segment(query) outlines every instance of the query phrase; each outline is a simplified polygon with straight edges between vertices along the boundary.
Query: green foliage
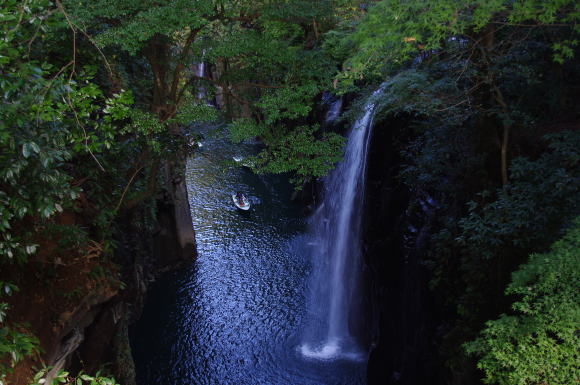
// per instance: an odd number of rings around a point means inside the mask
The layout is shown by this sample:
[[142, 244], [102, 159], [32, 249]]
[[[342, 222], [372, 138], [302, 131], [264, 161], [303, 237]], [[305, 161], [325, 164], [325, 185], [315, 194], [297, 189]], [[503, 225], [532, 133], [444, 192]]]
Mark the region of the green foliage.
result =
[[[43, 30], [46, 26], [49, 1], [34, 1], [27, 7], [19, 7], [18, 1], [5, 1], [0, 8], [0, 61], [2, 65], [2, 76], [0, 80], [0, 89], [2, 96], [2, 107], [0, 111], [0, 247], [1, 264], [14, 259], [22, 260], [37, 250], [37, 245], [18, 232], [14, 231], [15, 222], [28, 216], [37, 215], [48, 217], [55, 211], [62, 210], [62, 206], [54, 201], [54, 196], [59, 194], [56, 189], [66, 184], [66, 178], [52, 170], [44, 170], [57, 158], [63, 158], [64, 154], [56, 148], [45, 149], [41, 147], [42, 141], [53, 142], [52, 138], [42, 138], [36, 133], [29, 132], [26, 117], [31, 115], [30, 122], [41, 119], [38, 109], [32, 110], [36, 103], [31, 101], [50, 83], [45, 82], [39, 87], [27, 83], [41, 77], [46, 68], [36, 63], [20, 60], [26, 53], [23, 42], [31, 37], [34, 30]], [[9, 305], [0, 301], [0, 379], [3, 380], [8, 370], [24, 357], [37, 351], [38, 341], [17, 325], [7, 325]], [[13, 284], [1, 282], [2, 294], [11, 295], [17, 288]], [[31, 176], [36, 178], [34, 187], [26, 184]], [[41, 193], [39, 184], [47, 184], [48, 189]], [[16, 137], [12, 135], [13, 130], [22, 134]], [[62, 194], [73, 194], [71, 190], [64, 190]], [[57, 137], [55, 141], [62, 140]]]
[[[309, 1], [296, 0], [227, 2], [206, 0], [194, 2], [175, 0], [163, 3], [131, 0], [116, 2], [99, 0], [84, 6], [79, 0], [68, 0], [63, 2], [77, 24], [96, 30], [95, 41], [104, 49], [119, 49], [133, 55], [142, 57], [149, 63], [150, 89], [153, 95], [152, 110], [163, 111], [155, 114], [168, 132], [176, 124], [181, 125], [215, 118], [215, 111], [195, 101], [196, 87], [201, 84], [211, 94], [221, 94], [227, 114], [233, 121], [232, 129], [238, 133], [245, 129], [244, 137], [250, 137], [256, 127], [261, 126], [273, 136], [267, 145], [288, 141], [305, 135], [302, 126], [311, 125], [313, 106], [317, 97], [332, 85], [332, 78], [336, 71], [336, 62], [322, 50], [318, 49], [319, 39], [333, 20], [333, 2], [327, 0]], [[329, 146], [327, 138], [308, 134], [317, 150], [311, 149], [300, 165], [283, 165], [285, 158], [275, 159], [275, 154], [285, 155], [274, 149], [261, 159], [265, 162], [273, 162], [271, 169], [301, 172], [300, 180], [318, 176], [329, 159], [328, 150], [338, 146]], [[198, 79], [197, 74], [187, 68], [190, 62], [201, 60], [216, 68], [211, 78]], [[167, 119], [163, 112], [175, 109], [176, 113]], [[319, 154], [325, 159], [317, 161], [315, 153]], [[318, 164], [307, 165], [308, 160]]]
[[[192, 98], [188, 98], [184, 101], [184, 105], [181, 107], [176, 115], [167, 122], [170, 124], [176, 124], [180, 126], [185, 126], [190, 124], [193, 122], [199, 123], [210, 122], [215, 122], [218, 118], [218, 113], [214, 107], [206, 104], [203, 104], [198, 101], [192, 100]], [[137, 127], [141, 126], [138, 124], [133, 124]]]
[[47, 382], [47, 376], [51, 368], [45, 368], [37, 373], [34, 377], [33, 382], [29, 385], [85, 385], [118, 385], [114, 378], [105, 376], [98, 372], [93, 376], [81, 372], [74, 376], [70, 373], [61, 369], [54, 375], [50, 382]]
[[100, 0], [82, 4], [75, 0], [67, 0], [62, 3], [73, 13], [78, 20], [84, 23], [90, 23], [95, 20], [110, 21], [117, 21], [113, 27], [106, 29], [95, 37], [97, 42], [102, 47], [115, 45], [134, 55], [156, 35], [162, 35], [170, 39], [175, 38], [177, 32], [198, 28], [206, 24], [216, 11], [212, 1], [199, 1], [175, 0], [164, 2], [128, 0], [119, 1], [107, 0]]
[[324, 12], [330, 8], [326, 1], [310, 4], [306, 2], [285, 2], [283, 8], [274, 2], [266, 7], [256, 23], [256, 29], [237, 28], [226, 33], [222, 41], [210, 49], [209, 56], [220, 60], [227, 59], [235, 70], [224, 74], [223, 79], [234, 84], [242, 84], [239, 94], [251, 109], [251, 115], [234, 120], [230, 127], [231, 136], [236, 141], [258, 136], [268, 148], [260, 154], [256, 162], [260, 172], [290, 172], [296, 176], [295, 180], [297, 187], [306, 180], [324, 175], [338, 159], [341, 148], [340, 141], [333, 135], [321, 135], [316, 127], [309, 123], [312, 119], [313, 106], [318, 96], [330, 86], [335, 70], [335, 63], [324, 51], [305, 49], [302, 37], [305, 23], [310, 23], [309, 17], [319, 18], [322, 22], [329, 17]]
[[[414, 196], [433, 196], [442, 215], [434, 220], [433, 244], [426, 262], [458, 315], [451, 328], [459, 331], [454, 348], [472, 337], [481, 324], [506, 310], [503, 289], [510, 274], [531, 252], [544, 251], [577, 216], [580, 136], [569, 130], [547, 136], [548, 146], [536, 140], [547, 125], [563, 116], [577, 117], [577, 110], [566, 107], [566, 100], [576, 100], [579, 5], [573, 0], [460, 1], [384, 0], [370, 3], [356, 0], [167, 0], [63, 0], [55, 4], [48, 0], [5, 0], [0, 7], [0, 233], [0, 264], [17, 262], [25, 268], [45, 238], [58, 238], [56, 251], [80, 251], [90, 242], [98, 243], [100, 256], [113, 256], [115, 224], [120, 215], [158, 193], [159, 169], [184, 154], [186, 127], [225, 116], [233, 142], [257, 137], [265, 146], [258, 155], [248, 161], [256, 172], [291, 173], [297, 186], [327, 173], [339, 159], [345, 139], [318, 126], [315, 105], [323, 92], [338, 87], [337, 92], [355, 91], [361, 96], [362, 82], [385, 83], [385, 94], [377, 101], [377, 122], [395, 118], [407, 123], [401, 178]], [[480, 365], [490, 380], [508, 383], [574, 382], [568, 363], [578, 357], [569, 347], [578, 337], [571, 323], [578, 324], [577, 259], [570, 260], [578, 239], [576, 231], [544, 256], [534, 256], [515, 276], [507, 294], [520, 296], [513, 312], [489, 323], [481, 338], [469, 345], [470, 351], [483, 355]], [[22, 326], [10, 324], [8, 304], [0, 301], [0, 358], [11, 365], [37, 351], [38, 343]], [[77, 384], [114, 384], [111, 378], [59, 372], [53, 382]], [[131, 215], [143, 229], [153, 227], [154, 203]], [[503, 149], [510, 164], [510, 180], [498, 189], [499, 154]], [[101, 283], [112, 276], [105, 263], [93, 265], [87, 277]], [[56, 225], [60, 213], [88, 217], [82, 225]], [[200, 87], [223, 106], [221, 113], [197, 96]], [[204, 60], [210, 70], [200, 77], [190, 64]], [[50, 263], [40, 273], [48, 285], [56, 270]], [[9, 295], [18, 288], [2, 280], [0, 291]], [[77, 289], [61, 295], [71, 301], [81, 294]], [[36, 384], [46, 383], [46, 369], [34, 379]], [[553, 378], [544, 368], [562, 368]], [[497, 137], [503, 127], [511, 142]], [[355, 101], [351, 116], [361, 110]]]
[[[577, 99], [578, 67], [576, 40], [578, 34], [577, 3], [553, 1], [524, 1], [511, 2], [379, 1], [357, 25], [328, 34], [327, 48], [338, 57], [345, 57], [343, 71], [338, 77], [342, 91], [360, 91], [363, 82], [377, 84], [387, 78], [384, 95], [377, 103], [378, 112], [375, 121], [389, 127], [404, 127], [394, 138], [401, 141], [403, 162], [400, 177], [413, 196], [408, 211], [412, 217], [430, 216], [427, 227], [433, 235], [422, 262], [432, 273], [431, 287], [446, 306], [448, 329], [441, 341], [440, 353], [455, 376], [469, 375], [471, 362], [460, 347], [466, 341], [473, 340], [485, 321], [496, 318], [512, 304], [503, 294], [511, 273], [532, 253], [545, 251], [564, 231], [578, 215], [580, 205], [578, 188], [580, 135], [574, 130], [564, 130], [577, 122], [578, 107], [566, 101]], [[506, 182], [500, 177], [500, 155], [503, 149], [507, 172]], [[425, 200], [433, 201], [432, 212], [426, 215], [422, 206]], [[350, 114], [354, 117], [361, 108], [356, 102]]]
[[[26, 330], [26, 328], [20, 325], [14, 325], [8, 326], [7, 317], [7, 313], [9, 309], [9, 305], [4, 302], [0, 302], [0, 382], [2, 382], [7, 374], [11, 369], [15, 365], [25, 357], [29, 356], [39, 351], [39, 341]], [[19, 289], [13, 284], [4, 282], [0, 282], [0, 297], [6, 295], [10, 296]]]
[[0, 179], [3, 187], [0, 193], [0, 228], [3, 234], [0, 243], [0, 251], [5, 257], [23, 260], [36, 249], [36, 245], [27, 242], [26, 238], [10, 231], [18, 223], [22, 223], [36, 216], [47, 219], [71, 205], [79, 193], [79, 189], [71, 186], [72, 178], [64, 169], [64, 164], [76, 156], [90, 156], [102, 168], [95, 154], [107, 150], [112, 146], [116, 133], [115, 122], [124, 119], [132, 100], [129, 93], [121, 93], [107, 99], [94, 83], [90, 83], [91, 70], [87, 69], [79, 73], [75, 80], [68, 79], [51, 64], [19, 59], [27, 56], [25, 45], [20, 43], [30, 36], [23, 35], [19, 39], [13, 38], [10, 45], [0, 47], [0, 53], [7, 61], [0, 86], [3, 104], [0, 114]]
[[[545, 153], [538, 159], [533, 161], [525, 158], [514, 159], [510, 168], [512, 181], [509, 186], [498, 191], [496, 199], [483, 205], [470, 201], [470, 214], [460, 222], [465, 235], [458, 238], [458, 241], [470, 248], [473, 253], [484, 259], [493, 257], [499, 248], [510, 247], [517, 248], [530, 245], [541, 247], [549, 244], [554, 233], [575, 216], [575, 208], [580, 207], [580, 188], [576, 182], [580, 176], [580, 134], [576, 132], [564, 132], [547, 136], [550, 151]], [[485, 197], [493, 195], [489, 192], [484, 192], [479, 195], [485, 202]]]
[[456, 348], [467, 339], [472, 339], [483, 321], [495, 317], [509, 305], [501, 295], [511, 272], [531, 252], [544, 250], [561, 235], [562, 229], [566, 228], [578, 213], [580, 195], [577, 186], [573, 181], [580, 177], [578, 165], [579, 154], [577, 144], [580, 137], [576, 131], [551, 136], [550, 150], [536, 160], [522, 158], [512, 161], [509, 185], [493, 192], [483, 192], [476, 195], [478, 203], [469, 202], [469, 213], [461, 219], [445, 218], [440, 231], [433, 236], [434, 246], [430, 259], [438, 286], [450, 288], [449, 300], [456, 306], [459, 318], [448, 342], [455, 360], [462, 355]]
[[465, 345], [467, 351], [480, 357], [478, 367], [484, 371], [486, 383], [496, 383], [502, 385], [537, 384], [573, 384], [580, 380], [578, 368], [580, 338], [577, 331], [580, 319], [580, 219], [577, 219], [572, 229], [560, 240], [554, 244], [548, 253], [531, 255], [529, 261], [512, 274], [512, 281], [505, 293], [518, 299], [512, 304], [513, 315], [502, 314], [499, 319], [487, 322], [485, 328], [478, 339]]
[[346, 64], [346, 71], [341, 75], [347, 85], [361, 76], [375, 76], [391, 69], [397, 69], [421, 52], [428, 52], [442, 49], [451, 43], [450, 38], [461, 39], [468, 38], [482, 45], [483, 39], [476, 35], [488, 28], [500, 30], [506, 27], [534, 27], [543, 26], [559, 29], [565, 28], [570, 32], [561, 34], [553, 44], [555, 61], [561, 62], [574, 56], [572, 48], [577, 45], [580, 29], [578, 22], [580, 15], [575, 0], [553, 1], [529, 0], [507, 1], [502, 0], [486, 1], [475, 0], [467, 1], [441, 0], [427, 2], [420, 0], [409, 1], [391, 0], [382, 0], [371, 7], [367, 15], [357, 27], [356, 32], [346, 37], [345, 45], [352, 45], [356, 47]]
[[23, 332], [21, 327], [17, 330], [13, 327], [9, 327], [3, 326], [0, 330], [0, 355], [3, 361], [8, 361], [10, 366], [8, 367], [3, 364], [0, 364], [0, 382], [10, 370], [13, 367], [24, 358], [33, 354], [39, 351], [39, 341], [33, 336], [26, 332]]
[[[42, 80], [51, 73], [37, 66], [33, 82], [26, 73], [10, 73], [11, 83], [5, 82], [1, 88], [7, 108], [2, 109], [0, 115], [3, 123], [0, 127], [0, 137], [5, 138], [0, 144], [0, 177], [4, 188], [0, 195], [0, 221], [3, 237], [0, 247], [4, 256], [24, 260], [36, 247], [10, 231], [18, 221], [22, 223], [35, 216], [46, 219], [70, 206], [78, 196], [79, 189], [71, 186], [72, 179], [62, 166], [76, 156], [91, 156], [98, 166], [102, 167], [95, 155], [111, 147], [116, 134], [113, 122], [122, 118], [118, 106], [126, 103], [122, 96], [105, 99], [94, 84], [82, 85], [71, 83], [54, 84], [65, 79], [50, 79], [51, 85]], [[15, 88], [17, 77], [21, 77], [21, 87]], [[39, 95], [44, 99], [38, 100]]]
[[510, 184], [504, 188], [478, 192], [475, 181], [488, 179], [488, 174], [484, 168], [484, 157], [476, 152], [477, 137], [472, 128], [450, 125], [430, 125], [423, 129], [423, 134], [406, 149], [404, 154], [409, 162], [402, 172], [403, 179], [415, 193], [423, 195], [426, 191], [436, 197], [440, 209], [448, 213], [454, 213], [461, 209], [457, 204], [467, 200], [468, 211], [462, 218], [442, 217], [438, 226], [440, 230], [433, 235], [434, 244], [426, 263], [434, 272], [433, 285], [455, 286], [456, 272], [449, 270], [451, 265], [458, 262], [462, 283], [466, 289], [454, 292], [453, 302], [459, 305], [459, 311], [467, 319], [471, 320], [491, 311], [501, 301], [488, 301], [497, 285], [489, 286], [490, 271], [497, 273], [498, 264], [503, 268], [493, 277], [499, 282], [512, 265], [531, 252], [545, 248], [560, 235], [560, 229], [568, 224], [576, 215], [580, 203], [578, 187], [574, 181], [580, 177], [578, 165], [579, 158], [580, 136], [577, 132], [569, 131], [547, 136], [548, 150], [535, 160], [523, 157], [512, 160], [510, 171]]
[[[94, 83], [95, 67], [88, 65], [80, 67], [76, 60], [64, 64], [48, 55], [51, 46], [46, 41], [56, 31], [66, 27], [64, 20], [54, 9], [51, 1], [34, 0], [25, 2], [7, 1], [0, 6], [0, 56], [2, 63], [0, 90], [2, 104], [0, 115], [0, 266], [15, 262], [28, 269], [27, 261], [38, 250], [40, 237], [60, 234], [58, 246], [77, 251], [86, 246], [87, 233], [75, 226], [58, 226], [53, 223], [59, 213], [77, 210], [77, 198], [84, 192], [78, 180], [86, 180], [88, 175], [105, 172], [106, 156], [119, 150], [119, 126], [130, 117], [130, 105], [134, 102], [131, 93], [124, 91], [108, 96]], [[0, 309], [0, 375], [3, 380], [13, 366], [26, 357], [38, 352], [39, 343], [26, 326], [10, 323], [8, 303], [0, 302]], [[2, 290], [8, 294], [16, 290], [16, 286], [2, 282]], [[81, 172], [78, 166], [84, 163], [86, 167]]]
[[298, 188], [312, 177], [318, 178], [327, 174], [341, 158], [340, 153], [344, 143], [344, 137], [334, 133], [323, 133], [318, 139], [315, 135], [319, 127], [297, 127], [282, 138], [277, 138], [274, 143], [269, 143], [268, 148], [260, 153], [257, 157], [258, 172], [281, 173], [292, 172], [296, 175], [293, 181]]
[[229, 126], [230, 133], [232, 141], [239, 143], [246, 139], [258, 137], [268, 146], [256, 156], [248, 159], [254, 170], [260, 173], [294, 173], [293, 181], [297, 189], [312, 177], [318, 178], [326, 175], [340, 159], [340, 155], [344, 142], [344, 138], [336, 133], [321, 133], [319, 126], [304, 126], [296, 127], [290, 130], [281, 125], [273, 127], [265, 124], [256, 124], [252, 121], [247, 119], [239, 119]]
[[[219, 113], [197, 97], [200, 83], [210, 95], [221, 92], [234, 130], [238, 126], [242, 138], [252, 137], [255, 129], [268, 147], [255, 159], [258, 172], [294, 172], [298, 183], [325, 174], [339, 158], [343, 140], [336, 134], [320, 132], [312, 107], [320, 94], [330, 87], [337, 63], [320, 49], [321, 37], [334, 21], [332, 0], [306, 1], [192, 1], [174, 0], [165, 2], [126, 0], [121, 1], [31, 0], [24, 2], [7, 0], [0, 7], [0, 62], [2, 66], [0, 81], [0, 252], [2, 265], [15, 262], [23, 269], [42, 264], [40, 274], [48, 286], [56, 274], [53, 255], [35, 261], [35, 254], [46, 239], [58, 238], [49, 253], [75, 254], [87, 250], [87, 245], [97, 245], [98, 260], [113, 256], [115, 225], [119, 215], [158, 193], [160, 163], [174, 159], [184, 152], [183, 127], [216, 119]], [[36, 350], [35, 340], [19, 325], [6, 324], [8, 305], [0, 301], [2, 332], [0, 356], [11, 355], [13, 363]], [[203, 57], [208, 67], [219, 68], [211, 78], [198, 79], [189, 64]], [[110, 383], [83, 375], [75, 378], [60, 372], [57, 382]], [[110, 274], [109, 263], [96, 264], [86, 278], [98, 280]], [[152, 206], [142, 211], [142, 221], [151, 224]], [[72, 302], [79, 294], [79, 290], [61, 295]], [[61, 220], [76, 222], [72, 225], [58, 224]], [[15, 290], [8, 282], [4, 287]]]

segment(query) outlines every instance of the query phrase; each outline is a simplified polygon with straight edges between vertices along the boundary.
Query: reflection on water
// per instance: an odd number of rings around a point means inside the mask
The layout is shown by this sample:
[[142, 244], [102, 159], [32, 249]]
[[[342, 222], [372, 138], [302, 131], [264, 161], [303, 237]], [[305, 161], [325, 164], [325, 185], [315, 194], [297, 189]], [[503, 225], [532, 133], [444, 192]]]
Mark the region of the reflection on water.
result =
[[[199, 255], [189, 268], [168, 274], [153, 285], [142, 317], [132, 335], [139, 385], [182, 384], [256, 385], [260, 384], [295, 385], [303, 384], [354, 385], [364, 383], [365, 365], [361, 362], [308, 360], [299, 353], [301, 331], [299, 325], [304, 325], [306, 288], [310, 262], [304, 248], [305, 219], [299, 216], [300, 207], [290, 203], [291, 187], [284, 178], [275, 176], [258, 176], [245, 169], [231, 166], [232, 156], [252, 154], [256, 150], [253, 145], [235, 146], [218, 137], [205, 139], [203, 149], [189, 159], [187, 171], [188, 190]], [[239, 212], [232, 204], [231, 194], [239, 190], [251, 199], [252, 207], [248, 213]]]

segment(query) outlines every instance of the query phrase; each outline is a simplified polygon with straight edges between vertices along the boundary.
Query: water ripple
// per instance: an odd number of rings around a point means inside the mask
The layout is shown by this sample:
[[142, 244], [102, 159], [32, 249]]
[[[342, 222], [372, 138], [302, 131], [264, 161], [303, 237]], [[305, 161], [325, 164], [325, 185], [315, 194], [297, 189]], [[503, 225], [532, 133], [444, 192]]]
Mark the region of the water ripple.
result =
[[[232, 156], [249, 154], [256, 151], [255, 146], [236, 147], [219, 138], [207, 139], [202, 151], [189, 159], [186, 176], [191, 209], [198, 247], [199, 257], [190, 267], [182, 271], [170, 273], [154, 284], [142, 317], [131, 335], [138, 372], [138, 383], [142, 385], [170, 384], [175, 385], [349, 385], [364, 384], [365, 363], [343, 360], [314, 361], [305, 359], [299, 352], [301, 326], [306, 315], [306, 294], [310, 265], [304, 237], [305, 220], [298, 215], [300, 210], [290, 202], [291, 187], [283, 177], [257, 176], [245, 169], [226, 167]], [[250, 213], [240, 213], [232, 206], [230, 195], [239, 189], [254, 203]]]

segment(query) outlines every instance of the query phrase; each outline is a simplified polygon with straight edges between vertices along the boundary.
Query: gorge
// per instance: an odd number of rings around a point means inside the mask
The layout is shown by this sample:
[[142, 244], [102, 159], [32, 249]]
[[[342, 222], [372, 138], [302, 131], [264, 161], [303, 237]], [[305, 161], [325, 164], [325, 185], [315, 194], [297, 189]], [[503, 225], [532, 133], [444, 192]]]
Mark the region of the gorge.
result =
[[[0, 385], [306, 384], [311, 385], [464, 385], [566, 385], [577, 383], [580, 312], [580, 107], [580, 14], [578, 0], [451, 1], [343, 0], [5, 0], [0, 8]], [[241, 213], [231, 204], [237, 190], [250, 198], [251, 210]]]
[[[360, 340], [348, 326], [365, 323], [362, 307], [356, 305], [365, 294], [358, 289], [363, 268], [360, 237], [361, 218], [364, 189], [366, 152], [372, 129], [373, 101], [380, 89], [370, 99], [363, 115], [350, 130], [343, 161], [324, 181], [324, 198], [314, 215], [306, 233], [305, 218], [299, 216], [299, 205], [290, 203], [289, 188], [282, 178], [257, 177], [245, 169], [223, 170], [224, 161], [240, 154], [245, 149], [244, 157], [252, 154], [252, 145], [233, 147], [220, 137], [204, 141], [204, 150], [188, 161], [187, 181], [199, 252], [198, 258], [186, 272], [172, 276], [157, 283], [133, 338], [139, 383], [154, 384], [161, 382], [178, 384], [186, 380], [191, 383], [282, 384], [364, 384], [368, 346], [361, 345], [371, 337]], [[242, 189], [252, 202], [253, 210], [248, 214], [238, 212], [228, 203], [229, 191]], [[320, 286], [324, 282], [331, 282], [328, 287]], [[204, 137], [216, 137], [205, 132]]]

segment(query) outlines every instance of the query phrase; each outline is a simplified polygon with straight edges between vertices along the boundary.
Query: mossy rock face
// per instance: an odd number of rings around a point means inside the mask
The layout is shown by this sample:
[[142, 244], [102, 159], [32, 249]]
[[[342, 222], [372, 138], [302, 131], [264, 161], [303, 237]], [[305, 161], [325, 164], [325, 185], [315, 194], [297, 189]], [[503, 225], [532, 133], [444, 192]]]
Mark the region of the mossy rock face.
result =
[[115, 360], [115, 377], [120, 384], [127, 385], [136, 385], [136, 371], [129, 340], [129, 325], [127, 319], [127, 315], [124, 315], [120, 323], [119, 329], [114, 339], [114, 345], [113, 345]]

